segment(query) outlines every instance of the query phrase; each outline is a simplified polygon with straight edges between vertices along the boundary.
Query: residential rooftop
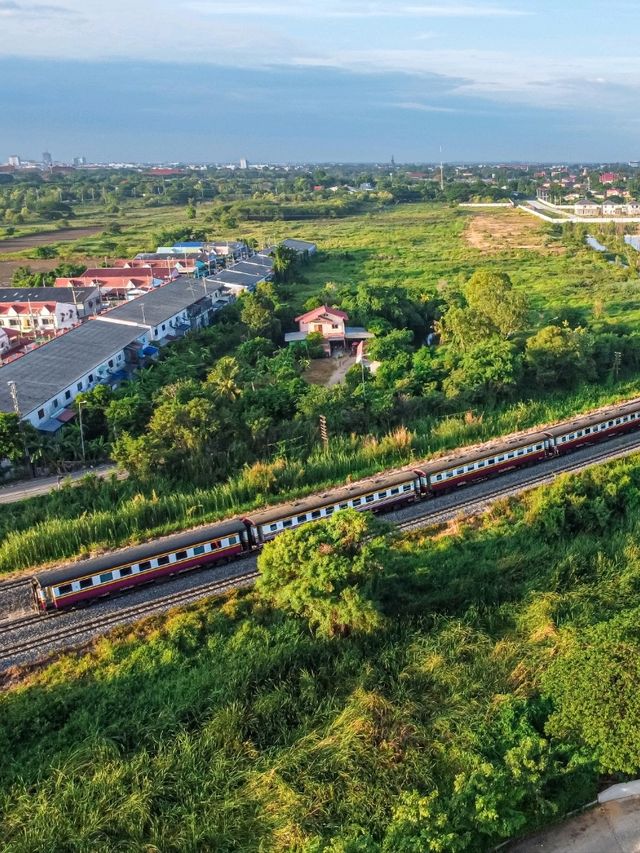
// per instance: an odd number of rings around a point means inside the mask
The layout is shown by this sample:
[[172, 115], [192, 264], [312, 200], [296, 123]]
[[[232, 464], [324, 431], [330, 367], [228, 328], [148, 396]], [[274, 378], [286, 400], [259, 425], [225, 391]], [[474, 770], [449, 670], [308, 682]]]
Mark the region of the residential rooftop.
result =
[[0, 287], [0, 303], [25, 302], [46, 302], [50, 303], [61, 302], [73, 304], [85, 302], [96, 293], [96, 287], [50, 287], [28, 288]]

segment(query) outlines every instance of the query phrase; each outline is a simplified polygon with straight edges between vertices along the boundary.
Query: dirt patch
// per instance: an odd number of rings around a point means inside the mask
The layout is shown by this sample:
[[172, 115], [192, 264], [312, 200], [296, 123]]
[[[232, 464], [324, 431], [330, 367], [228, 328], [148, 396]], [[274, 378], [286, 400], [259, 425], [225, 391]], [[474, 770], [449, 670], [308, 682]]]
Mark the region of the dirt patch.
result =
[[[25, 259], [18, 261], [0, 261], [0, 287], [12, 286], [12, 276], [15, 269], [21, 266], [28, 266], [35, 273], [46, 273], [53, 269], [62, 262], [60, 258], [55, 259], [37, 260]], [[98, 267], [105, 258], [87, 258], [77, 262], [85, 264], [89, 268]]]
[[469, 222], [464, 234], [467, 244], [485, 254], [493, 254], [509, 250], [527, 250], [545, 254], [564, 254], [565, 248], [557, 245], [547, 245], [548, 237], [541, 223], [520, 213], [515, 211], [500, 213], [484, 213], [473, 216]]
[[303, 378], [311, 384], [330, 386], [342, 383], [345, 379], [347, 371], [357, 362], [354, 356], [346, 356], [340, 359], [334, 358], [325, 358], [313, 360], [305, 373]]
[[59, 242], [68, 242], [94, 235], [103, 231], [105, 226], [89, 226], [82, 228], [72, 228], [43, 232], [17, 237], [12, 237], [0, 240], [0, 253], [11, 253]]

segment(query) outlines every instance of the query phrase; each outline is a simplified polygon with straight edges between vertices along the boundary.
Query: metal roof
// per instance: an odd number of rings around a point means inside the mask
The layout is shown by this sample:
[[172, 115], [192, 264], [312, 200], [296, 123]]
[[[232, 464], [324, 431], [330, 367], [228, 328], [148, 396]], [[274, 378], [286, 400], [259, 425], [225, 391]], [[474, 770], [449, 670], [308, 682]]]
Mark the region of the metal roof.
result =
[[120, 321], [137, 323], [141, 325], [156, 326], [162, 323], [201, 300], [204, 296], [211, 296], [215, 289], [211, 284], [185, 276], [182, 276], [145, 294], [103, 313], [100, 318], [102, 322], [113, 324]]
[[311, 242], [297, 239], [290, 238], [284, 240], [281, 245], [299, 252], [312, 251], [316, 249], [316, 244]]
[[44, 287], [30, 288], [0, 287], [0, 302], [4, 303], [21, 302], [62, 302], [71, 304], [82, 303], [96, 293], [96, 287]]
[[410, 469], [405, 469], [358, 481], [349, 485], [329, 490], [321, 494], [310, 495], [297, 501], [271, 507], [261, 511], [249, 513], [246, 519], [256, 526], [267, 524], [277, 520], [298, 514], [302, 514], [316, 508], [348, 500], [358, 496], [384, 488], [416, 480], [416, 473]]
[[272, 273], [272, 265], [254, 262], [252, 258], [251, 260], [240, 262], [227, 269], [228, 272], [241, 273], [245, 273], [253, 275], [267, 276]]
[[265, 272], [259, 272], [254, 273], [234, 272], [232, 269], [227, 269], [215, 275], [214, 280], [234, 285], [243, 285], [249, 287], [254, 286], [265, 279]]
[[13, 412], [13, 404], [7, 384], [10, 380], [15, 382], [21, 413], [25, 415], [43, 406], [46, 402], [71, 385], [93, 368], [101, 364], [136, 340], [145, 331], [138, 326], [122, 325], [102, 322], [98, 319], [92, 319], [79, 326], [29, 352], [12, 362], [0, 368], [0, 411]]
[[169, 551], [182, 549], [198, 543], [236, 533], [238, 534], [247, 529], [241, 519], [234, 519], [200, 527], [184, 532], [153, 540], [143, 544], [108, 552], [97, 557], [73, 562], [66, 565], [36, 573], [35, 576], [42, 586], [56, 585], [87, 575], [112, 569], [119, 566], [135, 563]]

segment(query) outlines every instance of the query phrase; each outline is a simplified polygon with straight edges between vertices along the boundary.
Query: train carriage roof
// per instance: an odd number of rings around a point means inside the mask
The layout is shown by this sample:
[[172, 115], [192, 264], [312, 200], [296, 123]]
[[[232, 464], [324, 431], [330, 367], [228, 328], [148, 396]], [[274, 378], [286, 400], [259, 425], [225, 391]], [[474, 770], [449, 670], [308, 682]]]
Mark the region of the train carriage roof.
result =
[[247, 520], [256, 526], [272, 523], [274, 521], [311, 511], [318, 508], [355, 498], [362, 495], [411, 481], [416, 479], [416, 473], [411, 469], [404, 469], [364, 480], [360, 480], [349, 485], [329, 490], [321, 494], [311, 495], [297, 501], [270, 507], [264, 510], [247, 514]]
[[562, 435], [618, 417], [640, 410], [640, 400], [636, 399], [628, 402], [602, 408], [596, 412], [577, 417], [569, 421], [565, 421], [559, 424], [549, 427], [548, 431], [551, 435], [556, 436]]
[[471, 462], [531, 445], [549, 439], [549, 430], [519, 434], [507, 439], [498, 439], [470, 448], [462, 453], [457, 453], [426, 460], [421, 463], [416, 463], [416, 469], [425, 474], [429, 475], [442, 470], [467, 464]]
[[71, 581], [76, 578], [113, 569], [119, 566], [138, 562], [172, 550], [179, 550], [209, 539], [215, 539], [234, 534], [238, 534], [247, 529], [241, 519], [234, 519], [217, 524], [196, 528], [189, 531], [168, 536], [138, 545], [109, 552], [93, 558], [77, 561], [52, 569], [34, 573], [34, 576], [43, 587]]

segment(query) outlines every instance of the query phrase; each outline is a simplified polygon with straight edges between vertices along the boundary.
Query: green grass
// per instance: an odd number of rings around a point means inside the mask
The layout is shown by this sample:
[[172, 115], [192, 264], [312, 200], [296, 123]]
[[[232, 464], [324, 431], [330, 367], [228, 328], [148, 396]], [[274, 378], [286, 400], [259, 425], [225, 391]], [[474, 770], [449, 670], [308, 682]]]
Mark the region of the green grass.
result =
[[[481, 523], [447, 537], [418, 534], [393, 544], [381, 594], [387, 625], [371, 636], [328, 641], [315, 638], [303, 623], [267, 610], [253, 593], [153, 621], [148, 626], [116, 632], [83, 657], [68, 655], [0, 696], [0, 835], [10, 851], [69, 850], [423, 850], [426, 838], [441, 839], [440, 851], [489, 850], [500, 840], [546, 822], [592, 799], [597, 788], [600, 747], [585, 748], [578, 735], [552, 734], [549, 725], [563, 698], [545, 685], [550, 665], [574, 650], [579, 631], [631, 615], [640, 604], [637, 506], [640, 482], [638, 461], [616, 464], [529, 494], [521, 501], [499, 507]], [[436, 806], [406, 809], [411, 797], [434, 797]], [[624, 726], [640, 737], [640, 721], [634, 715]], [[595, 683], [590, 690], [596, 701], [601, 692]], [[617, 726], [616, 710], [606, 724]], [[447, 830], [455, 838], [441, 842]]]

